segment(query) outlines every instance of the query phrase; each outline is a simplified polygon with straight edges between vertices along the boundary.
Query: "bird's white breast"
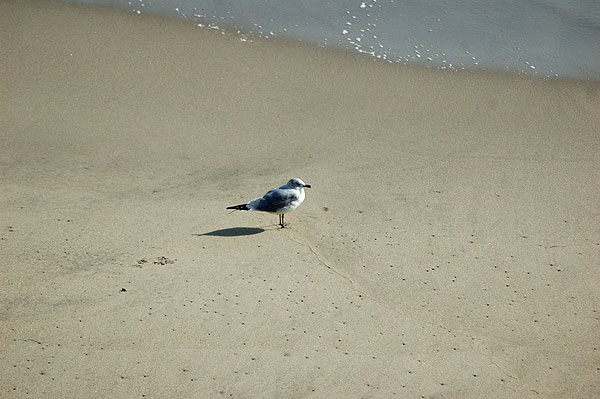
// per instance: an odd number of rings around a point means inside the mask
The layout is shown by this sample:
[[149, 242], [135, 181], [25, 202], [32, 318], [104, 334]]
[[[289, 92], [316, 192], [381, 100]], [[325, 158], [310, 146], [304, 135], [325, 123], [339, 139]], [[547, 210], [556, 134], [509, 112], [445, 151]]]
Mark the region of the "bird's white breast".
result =
[[286, 207], [282, 209], [278, 212], [276, 213], [281, 214], [286, 213], [294, 210], [304, 201], [305, 197], [305, 193], [303, 188], [299, 188], [298, 191], [299, 189], [298, 197], [294, 200], [289, 203]]

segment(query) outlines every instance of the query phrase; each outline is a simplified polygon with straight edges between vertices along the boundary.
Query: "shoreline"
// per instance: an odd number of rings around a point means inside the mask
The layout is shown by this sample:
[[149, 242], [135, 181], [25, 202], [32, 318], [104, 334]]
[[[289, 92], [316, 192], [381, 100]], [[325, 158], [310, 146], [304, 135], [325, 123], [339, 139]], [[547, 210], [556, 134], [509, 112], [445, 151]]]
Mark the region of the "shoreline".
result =
[[331, 47], [288, 37], [263, 37], [258, 33], [244, 30], [243, 28], [223, 27], [217, 25], [212, 21], [206, 26], [198, 27], [195, 22], [190, 19], [163, 14], [147, 12], [140, 14], [116, 6], [92, 4], [73, 3], [63, 0], [50, 0], [67, 7], [77, 7], [102, 10], [108, 12], [121, 14], [136, 18], [148, 18], [167, 21], [176, 24], [190, 25], [204, 34], [220, 34], [238, 38], [241, 41], [250, 45], [255, 41], [263, 44], [273, 42], [285, 47], [286, 46], [296, 47], [316, 50], [340, 56], [363, 58], [378, 63], [389, 64], [390, 66], [421, 71], [431, 70], [435, 73], [453, 72], [458, 73], [469, 73], [485, 75], [496, 75], [517, 78], [531, 79], [535, 81], [576, 83], [596, 85], [600, 85], [600, 78], [597, 80], [558, 76], [541, 76], [529, 74], [506, 68], [501, 69], [483, 68], [485, 67], [471, 68], [464, 67], [452, 68], [396, 61], [391, 61], [376, 57], [367, 53], [336, 47]]
[[[363, 30], [348, 21], [337, 28], [323, 20], [324, 24], [312, 25], [307, 20], [304, 29], [294, 23], [285, 28], [278, 17], [268, 18], [269, 8], [263, 9], [261, 13], [254, 13], [261, 5], [249, 6], [243, 12], [238, 3], [231, 9], [213, 4], [212, 12], [194, 7], [190, 9], [172, 2], [167, 2], [160, 5], [139, 3], [138, 7], [131, 3], [119, 5], [124, 11], [139, 15], [147, 14], [187, 21], [196, 25], [218, 30], [225, 24], [231, 23], [225, 30], [261, 37], [305, 42], [315, 46], [372, 55], [385, 60], [389, 55], [401, 64], [419, 65], [425, 68], [435, 66], [441, 69], [505, 71], [542, 78], [562, 78], [587, 81], [600, 81], [600, 76], [590, 60], [596, 49], [589, 46], [579, 46], [580, 51], [573, 51], [577, 44], [592, 38], [595, 32], [583, 27], [594, 23], [594, 18], [582, 26], [571, 22], [562, 25], [557, 20], [569, 20], [569, 12], [558, 11], [556, 5], [543, 3], [535, 5], [529, 4], [506, 3], [505, 12], [518, 12], [522, 15], [535, 15], [541, 21], [547, 19], [548, 24], [540, 26], [541, 30], [528, 32], [538, 39], [529, 41], [524, 31], [521, 38], [512, 37], [513, 43], [502, 43], [501, 36], [513, 30], [516, 24], [526, 28], [531, 21], [523, 17], [515, 19], [512, 26], [499, 26], [493, 23], [484, 27], [479, 25], [480, 18], [490, 18], [490, 23], [498, 14], [476, 16], [461, 12], [472, 6], [477, 6], [477, 2], [466, 3], [461, 7], [443, 7], [419, 12], [419, 6], [402, 6], [404, 18], [400, 29], [403, 33], [387, 29], [386, 25], [395, 23], [382, 17], [382, 9], [390, 7], [399, 13], [399, 6], [378, 4], [374, 7], [375, 14], [367, 13], [361, 16], [347, 10], [339, 15], [334, 9], [320, 17], [339, 23], [345, 18], [368, 23]], [[437, 35], [431, 31], [429, 35], [413, 37], [412, 33], [420, 27], [407, 22], [411, 15], [423, 13], [458, 13], [438, 27], [439, 31], [453, 31], [453, 26], [462, 24], [471, 25], [471, 34], [477, 36], [497, 30], [499, 38], [486, 46], [473, 43], [472, 47], [450, 50], [457, 42], [470, 42], [459, 30], [449, 37], [431, 39]], [[535, 49], [548, 48], [551, 52], [554, 45], [541, 39], [549, 35], [555, 37], [554, 42], [562, 42], [563, 49], [553, 53], [552, 60]], [[409, 37], [415, 42], [423, 41], [419, 46], [403, 46], [401, 37]], [[498, 58], [509, 65], [498, 68], [492, 60]], [[439, 40], [443, 41], [449, 54], [439, 52]], [[354, 41], [353, 35], [361, 36]], [[510, 52], [511, 47], [519, 50]], [[392, 10], [387, 9], [385, 15]]]

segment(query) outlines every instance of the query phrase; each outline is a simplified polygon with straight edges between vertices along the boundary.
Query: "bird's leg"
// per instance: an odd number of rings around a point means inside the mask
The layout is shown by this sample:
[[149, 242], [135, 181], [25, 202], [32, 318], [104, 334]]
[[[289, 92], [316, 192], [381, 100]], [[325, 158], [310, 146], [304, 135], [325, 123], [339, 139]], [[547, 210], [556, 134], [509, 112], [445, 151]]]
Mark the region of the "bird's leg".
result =
[[285, 227], [284, 222], [284, 214], [280, 214], [279, 217], [280, 226], [283, 228]]

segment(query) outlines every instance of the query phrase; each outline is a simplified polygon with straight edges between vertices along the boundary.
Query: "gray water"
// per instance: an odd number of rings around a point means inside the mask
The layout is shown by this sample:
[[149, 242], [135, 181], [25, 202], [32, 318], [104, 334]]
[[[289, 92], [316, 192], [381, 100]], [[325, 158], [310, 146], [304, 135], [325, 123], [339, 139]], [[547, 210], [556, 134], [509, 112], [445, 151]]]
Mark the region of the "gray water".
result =
[[569, 78], [600, 81], [600, 0], [448, 0], [444, 1], [424, 0], [331, 0], [127, 0], [72, 0], [76, 2], [116, 6], [138, 14], [150, 13], [183, 18], [203, 29], [232, 29], [238, 32], [241, 40], [247, 40], [246, 34], [256, 34], [267, 38], [279, 37], [366, 53], [374, 57], [396, 63], [421, 65], [447, 69], [471, 69], [502, 70], [548, 78]]

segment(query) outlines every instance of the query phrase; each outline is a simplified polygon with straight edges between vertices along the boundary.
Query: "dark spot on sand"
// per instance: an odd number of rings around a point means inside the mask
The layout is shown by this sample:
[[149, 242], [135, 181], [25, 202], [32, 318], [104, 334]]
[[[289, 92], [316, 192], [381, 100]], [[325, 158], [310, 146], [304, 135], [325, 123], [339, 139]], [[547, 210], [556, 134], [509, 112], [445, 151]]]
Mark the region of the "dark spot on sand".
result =
[[154, 264], [161, 265], [173, 264], [175, 261], [163, 256], [159, 256], [155, 261], [153, 261]]

